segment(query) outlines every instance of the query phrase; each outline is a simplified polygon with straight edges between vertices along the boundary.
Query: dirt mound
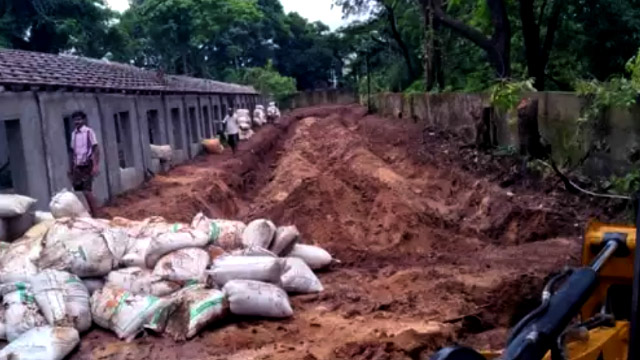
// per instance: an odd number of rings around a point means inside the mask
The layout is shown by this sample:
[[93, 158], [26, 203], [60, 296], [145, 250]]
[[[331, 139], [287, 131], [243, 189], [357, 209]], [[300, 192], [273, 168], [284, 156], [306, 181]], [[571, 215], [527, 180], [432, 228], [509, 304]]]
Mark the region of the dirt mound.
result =
[[246, 179], [246, 175], [261, 169], [266, 157], [270, 155], [295, 118], [285, 118], [278, 126], [270, 125], [264, 127], [249, 141], [240, 145], [238, 157], [235, 157], [228, 151], [220, 155], [204, 155], [197, 158], [191, 163], [176, 167], [168, 174], [158, 175], [140, 188], [120, 196], [108, 206], [101, 209], [101, 214], [105, 217], [119, 216], [136, 220], [140, 220], [151, 216], [162, 216], [171, 221], [190, 223], [192, 218], [200, 211], [211, 217], [226, 217], [236, 215], [243, 205], [243, 199], [241, 195], [250, 184]]
[[212, 359], [416, 359], [454, 341], [485, 348], [502, 347], [508, 327], [535, 305], [546, 277], [565, 266], [579, 262], [581, 224], [598, 209], [590, 203], [544, 186], [504, 186], [503, 179], [511, 173], [511, 165], [503, 167], [435, 132], [423, 132], [420, 125], [366, 115], [365, 109], [355, 106], [306, 108], [287, 115], [281, 125], [262, 128], [251, 141], [242, 144], [236, 157], [226, 154], [205, 157], [175, 170], [118, 199], [104, 213], [138, 219], [157, 214], [173, 221], [188, 221], [201, 210], [210, 216], [248, 220], [265, 217], [283, 225], [294, 224], [301, 230], [303, 241], [328, 248], [342, 263], [319, 275], [326, 290], [321, 294], [292, 297], [295, 315], [291, 320], [274, 322], [235, 318], [232, 324], [206, 332], [187, 344], [174, 344], [161, 339], [148, 338], [135, 344], [135, 352], [100, 332], [94, 332], [85, 340], [92, 344], [104, 344], [92, 351], [84, 344], [76, 358], [182, 358], [184, 354], [205, 354]]

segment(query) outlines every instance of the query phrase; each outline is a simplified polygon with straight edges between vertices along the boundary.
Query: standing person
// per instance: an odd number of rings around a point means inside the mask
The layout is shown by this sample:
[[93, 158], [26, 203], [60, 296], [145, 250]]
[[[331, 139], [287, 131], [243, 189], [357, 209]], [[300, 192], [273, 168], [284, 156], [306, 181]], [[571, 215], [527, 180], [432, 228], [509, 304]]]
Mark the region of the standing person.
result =
[[92, 192], [92, 186], [94, 178], [99, 174], [99, 168], [100, 154], [97, 139], [95, 133], [91, 128], [87, 126], [87, 117], [85, 113], [81, 111], [77, 111], [72, 114], [72, 119], [74, 123], [75, 127], [71, 135], [71, 146], [70, 174], [74, 190], [82, 192], [87, 200], [92, 215], [96, 217], [97, 204]]
[[234, 110], [231, 108], [229, 108], [226, 116], [223, 121], [224, 126], [227, 137], [227, 141], [232, 150], [233, 154], [235, 154], [239, 141], [239, 127], [238, 123], [237, 118], [234, 114]]
[[271, 123], [277, 123], [277, 122], [281, 115], [280, 111], [277, 107], [275, 102], [270, 102], [267, 109], [267, 121]]

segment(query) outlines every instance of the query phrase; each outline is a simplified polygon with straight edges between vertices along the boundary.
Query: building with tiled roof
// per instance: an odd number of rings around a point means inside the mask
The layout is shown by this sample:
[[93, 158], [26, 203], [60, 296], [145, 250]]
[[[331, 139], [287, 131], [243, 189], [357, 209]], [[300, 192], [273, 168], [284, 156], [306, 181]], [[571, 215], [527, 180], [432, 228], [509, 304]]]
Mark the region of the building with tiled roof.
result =
[[65, 87], [72, 89], [80, 89], [89, 91], [146, 92], [175, 93], [214, 93], [256, 95], [256, 91], [251, 87], [183, 76], [167, 75], [161, 75], [157, 72], [139, 68], [130, 65], [67, 55], [59, 55], [7, 49], [0, 49], [0, 85], [16, 88], [23, 86], [37, 86], [55, 88]]
[[[94, 194], [103, 202], [142, 183], [148, 175], [197, 156], [201, 151], [200, 140], [213, 137], [221, 130], [221, 121], [228, 108], [246, 108], [250, 110], [263, 98], [251, 87], [185, 76], [171, 75], [113, 62], [66, 55], [57, 55], [5, 49], [0, 49], [0, 191], [21, 193], [38, 199], [38, 208], [46, 208], [51, 196], [61, 189], [72, 187], [66, 172], [69, 168], [69, 145], [72, 128], [70, 116], [75, 110], [87, 113], [89, 125], [96, 133], [102, 155], [100, 175], [94, 181]], [[173, 161], [169, 165], [151, 157], [151, 145], [170, 145], [173, 150]]]

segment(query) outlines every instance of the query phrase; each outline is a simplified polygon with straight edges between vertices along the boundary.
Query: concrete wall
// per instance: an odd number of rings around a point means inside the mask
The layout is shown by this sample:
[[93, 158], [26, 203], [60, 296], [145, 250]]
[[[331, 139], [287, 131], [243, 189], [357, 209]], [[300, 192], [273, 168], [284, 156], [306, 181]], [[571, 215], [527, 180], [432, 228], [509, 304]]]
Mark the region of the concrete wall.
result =
[[[57, 93], [37, 93], [40, 105], [44, 143], [44, 152], [46, 160], [50, 189], [50, 193], [54, 194], [64, 188], [71, 189], [72, 185], [68, 173], [70, 168], [69, 159], [69, 153], [70, 145], [67, 140], [68, 136], [66, 134], [69, 130], [65, 129], [64, 122], [64, 117], [70, 117], [73, 112], [80, 110], [87, 114], [88, 124], [96, 134], [101, 155], [100, 160], [100, 172], [93, 185], [93, 192], [99, 202], [104, 202], [111, 197], [111, 189], [117, 189], [119, 185], [119, 175], [118, 168], [107, 166], [109, 150], [117, 149], [115, 143], [110, 143], [111, 139], [105, 135], [106, 130], [103, 126], [103, 114], [97, 98], [94, 94], [55, 92]], [[11, 98], [17, 94], [10, 94]], [[72, 123], [70, 131], [74, 128]]]
[[38, 200], [37, 209], [44, 209], [48, 207], [49, 199], [52, 189], [47, 172], [47, 158], [45, 157], [44, 140], [42, 127], [37, 99], [33, 93], [19, 93], [17, 97], [0, 94], [0, 121], [19, 120], [21, 139], [14, 143], [23, 145], [23, 149], [16, 154], [21, 158], [16, 159], [15, 149], [10, 149], [6, 130], [4, 140], [4, 148], [7, 152], [13, 150], [14, 154], [6, 154], [5, 159], [9, 159], [12, 167], [13, 183], [15, 192], [28, 195]]
[[203, 137], [201, 133], [201, 120], [199, 108], [198, 97], [196, 96], [183, 96], [184, 104], [184, 121], [187, 131], [187, 136], [189, 147], [189, 158], [193, 158], [199, 154], [202, 148], [200, 141]]
[[[155, 96], [139, 96], [135, 98], [141, 138], [140, 147], [143, 154], [143, 163], [144, 169], [149, 169], [155, 173], [159, 172], [161, 169], [158, 162], [152, 161], [151, 156], [150, 147], [144, 144], [151, 144], [150, 134], [154, 135], [154, 144], [159, 145], [165, 145], [169, 144], [166, 122], [167, 121], [166, 110], [161, 97]], [[155, 112], [157, 119], [150, 118], [150, 112]], [[150, 124], [150, 121], [156, 121], [156, 124]]]
[[174, 150], [173, 158], [173, 162], [177, 164], [183, 163], [189, 158], [187, 133], [184, 106], [181, 96], [165, 96], [165, 111], [167, 115], [167, 126], [169, 137], [169, 142]]
[[[345, 90], [320, 90], [318, 91], [299, 92], [280, 104], [280, 107], [284, 109], [290, 109], [313, 106], [331, 104], [349, 104], [358, 102], [358, 97], [353, 91]], [[264, 104], [268, 103], [265, 98], [262, 102]]]
[[432, 95], [420, 94], [410, 95], [385, 93], [372, 96], [372, 106], [380, 113], [386, 116], [392, 116], [399, 119], [408, 119], [412, 121], [424, 122], [426, 125], [457, 133], [469, 141], [475, 140], [476, 134], [476, 125], [481, 118], [484, 107], [488, 106], [488, 100], [484, 96], [476, 94], [440, 94]]
[[[552, 155], [558, 162], [572, 166], [578, 164], [585, 156], [590, 147], [595, 143], [599, 144], [582, 166], [583, 171], [587, 176], [605, 178], [615, 174], [622, 174], [630, 169], [640, 167], [640, 106], [635, 106], [628, 110], [614, 109], [607, 112], [596, 126], [579, 131], [581, 111], [586, 104], [583, 99], [572, 93], [552, 92], [526, 93], [526, 96], [539, 99], [539, 129], [544, 141], [551, 145]], [[396, 94], [376, 94], [373, 98], [373, 106], [381, 114], [399, 119], [423, 123], [436, 129], [454, 132], [470, 143], [475, 141], [478, 126], [482, 119], [483, 111], [490, 106], [487, 96], [483, 94], [448, 93], [427, 95], [423, 94], [412, 95]], [[515, 146], [519, 143], [518, 136], [517, 122], [504, 117], [495, 118], [498, 144], [504, 146]]]
[[215, 131], [213, 131], [212, 112], [212, 108], [211, 101], [209, 96], [200, 96], [198, 100], [201, 122], [201, 130], [202, 138], [210, 138], [215, 136]]
[[212, 119], [214, 126], [216, 135], [222, 129], [221, 122], [224, 117], [221, 106], [222, 102], [221, 96], [215, 95], [209, 97], [212, 105]]
[[[162, 169], [158, 160], [151, 159], [150, 145], [152, 136], [155, 144], [169, 144], [175, 148], [176, 140], [180, 139], [183, 148], [174, 150], [174, 165], [181, 163], [197, 155], [201, 150], [200, 140], [204, 138], [207, 126], [214, 132], [216, 125], [214, 111], [218, 111], [217, 118], [222, 120], [221, 103], [241, 103], [249, 105], [255, 96], [217, 95], [136, 95], [69, 92], [25, 92], [0, 92], [0, 166], [10, 162], [12, 182], [5, 182], [13, 187], [0, 190], [28, 195], [38, 200], [37, 209], [47, 209], [51, 196], [62, 189], [72, 187], [68, 172], [70, 168], [70, 140], [73, 124], [70, 115], [76, 111], [83, 111], [87, 114], [89, 126], [95, 131], [101, 155], [100, 172], [94, 182], [93, 192], [101, 204], [117, 195], [135, 188], [144, 182], [148, 170], [154, 173]], [[190, 122], [190, 107], [195, 110], [195, 127]], [[202, 112], [205, 106], [209, 115], [207, 125]], [[150, 125], [150, 110], [157, 116]], [[172, 121], [172, 109], [176, 109], [176, 121]]]

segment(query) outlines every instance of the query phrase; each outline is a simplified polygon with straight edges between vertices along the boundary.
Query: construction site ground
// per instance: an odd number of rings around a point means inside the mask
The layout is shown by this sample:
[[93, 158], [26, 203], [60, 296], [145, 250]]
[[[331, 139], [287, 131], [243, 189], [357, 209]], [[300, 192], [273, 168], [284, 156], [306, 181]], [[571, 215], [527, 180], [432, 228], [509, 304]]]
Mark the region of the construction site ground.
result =
[[370, 115], [361, 107], [353, 105], [300, 109], [285, 115], [279, 124], [262, 127], [250, 141], [241, 144], [238, 154], [203, 156], [154, 179], [102, 209], [103, 216], [137, 219], [160, 215], [171, 221], [189, 222], [200, 211], [211, 217], [245, 220], [268, 218], [280, 225], [294, 224], [301, 230], [304, 242], [324, 247], [341, 262], [318, 274], [326, 290], [320, 294], [293, 296], [294, 318], [277, 321], [233, 318], [209, 327], [190, 342], [176, 343], [172, 340], [148, 335], [129, 343], [117, 341], [110, 332], [97, 329], [85, 336], [73, 359], [306, 359], [424, 359], [440, 346], [459, 343], [482, 349], [501, 349], [512, 323], [535, 306], [545, 279], [565, 266], [578, 264], [581, 250], [581, 234], [590, 216], [610, 216], [602, 205], [588, 199], [567, 193], [552, 179], [521, 178], [517, 176], [518, 161], [476, 151], [448, 134], [424, 128], [424, 124]]

